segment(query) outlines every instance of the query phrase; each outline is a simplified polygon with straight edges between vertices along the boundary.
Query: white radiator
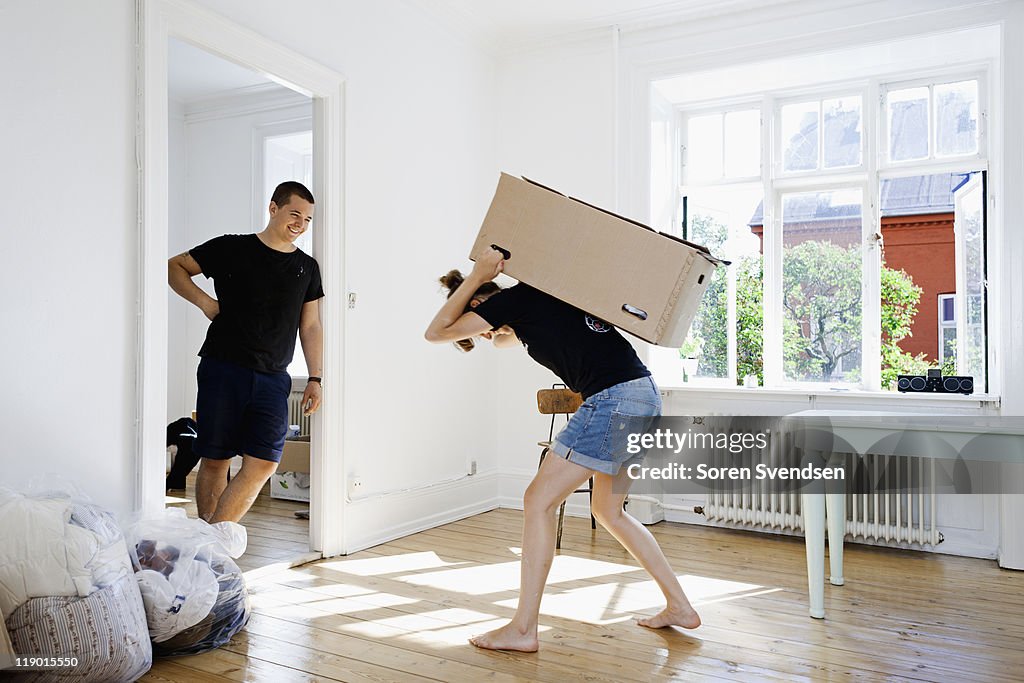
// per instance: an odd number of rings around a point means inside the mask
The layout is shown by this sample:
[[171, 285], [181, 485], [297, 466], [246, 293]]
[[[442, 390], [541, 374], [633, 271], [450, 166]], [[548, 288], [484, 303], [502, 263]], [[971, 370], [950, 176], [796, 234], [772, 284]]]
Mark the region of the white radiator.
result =
[[302, 399], [303, 395], [303, 391], [292, 391], [289, 396], [288, 404], [289, 412], [289, 425], [299, 425], [299, 431], [300, 435], [310, 435], [310, 416], [303, 415]]
[[[943, 540], [935, 522], [936, 497], [935, 492], [934, 460], [927, 458], [909, 458], [887, 459], [883, 456], [846, 454], [842, 456], [847, 472], [853, 472], [855, 462], [871, 482], [878, 482], [879, 493], [863, 494], [846, 493], [846, 538], [896, 546], [903, 544], [935, 545]], [[741, 525], [747, 528], [801, 531], [804, 527], [799, 492], [780, 492], [771, 490], [767, 482], [756, 482], [750, 491], [741, 493], [709, 491], [704, 509], [707, 519]], [[754, 462], [737, 464], [734, 459], [710, 464], [718, 466], [735, 465], [753, 467], [756, 462], [764, 462], [771, 459], [755, 460], [755, 453], [745, 456]], [[774, 448], [790, 448], [790, 443], [778, 443], [774, 437], [771, 441]]]

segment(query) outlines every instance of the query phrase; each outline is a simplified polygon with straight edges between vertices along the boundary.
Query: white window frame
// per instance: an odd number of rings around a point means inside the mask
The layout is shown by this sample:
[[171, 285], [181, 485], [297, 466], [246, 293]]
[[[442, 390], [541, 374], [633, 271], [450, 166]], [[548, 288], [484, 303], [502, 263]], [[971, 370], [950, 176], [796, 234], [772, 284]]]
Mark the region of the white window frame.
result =
[[[756, 110], [760, 112], [761, 143], [766, 139], [764, 97], [732, 100], [719, 106], [701, 107], [687, 107], [685, 111], [680, 110], [676, 116], [679, 159], [678, 165], [680, 184], [676, 187], [674, 226], [682, 226], [682, 197], [701, 189], [721, 188], [731, 186], [748, 186], [762, 182], [768, 158], [763, 143], [760, 155], [760, 176], [724, 177], [724, 150], [725, 146], [724, 117], [727, 113]], [[687, 183], [687, 169], [688, 121], [693, 118], [721, 114], [723, 121], [723, 176], [718, 179], [694, 183]], [[693, 384], [702, 386], [731, 387], [737, 385], [736, 367], [738, 350], [735, 331], [737, 318], [736, 298], [737, 286], [735, 269], [729, 268], [726, 273], [727, 319], [728, 330], [727, 345], [727, 373], [725, 377], [702, 377], [692, 380]], [[717, 254], [726, 258], [730, 256]]]
[[[696, 108], [689, 107], [684, 111], [680, 111], [677, 118], [678, 122], [678, 138], [680, 142], [679, 177], [684, 187], [708, 187], [759, 182], [763, 175], [765, 159], [762, 153], [760, 160], [760, 171], [759, 175], [730, 177], [725, 177], [725, 140], [724, 117], [730, 113], [759, 110], [761, 114], [760, 124], [763, 132], [765, 122], [760, 98], [748, 99], [734, 101], [725, 106], [702, 108]], [[723, 122], [722, 151], [723, 174], [719, 179], [690, 183], [687, 172], [688, 152], [688, 123], [690, 119], [702, 117], [719, 114]], [[675, 225], [680, 225], [678, 220]]]
[[[957, 330], [957, 322], [958, 318], [957, 314], [956, 293], [939, 294], [937, 298], [938, 313], [937, 317], [938, 341], [937, 363], [940, 367], [944, 364], [946, 357], [943, 332], [948, 329]], [[953, 317], [952, 321], [948, 321], [944, 320], [944, 302], [948, 300], [953, 302]]]
[[[987, 134], [990, 64], [980, 64], [928, 70], [852, 81], [829, 83], [795, 90], [761, 93], [761, 180], [763, 184], [763, 249], [764, 287], [763, 374], [765, 388], [788, 388], [806, 390], [844, 388], [881, 392], [881, 218], [878, 203], [882, 181], [894, 177], [989, 170]], [[856, 386], [817, 382], [789, 381], [784, 378], [783, 342], [781, 201], [783, 194], [837, 190], [858, 187], [862, 193], [862, 317], [861, 384]], [[933, 86], [975, 79], [978, 84], [978, 152], [954, 157], [934, 157], [934, 143], [930, 141], [928, 159], [889, 163], [886, 95], [889, 91], [924, 85]], [[788, 104], [856, 95], [861, 95], [861, 165], [857, 167], [782, 172], [781, 107]], [[689, 118], [750, 108], [751, 98], [729, 100], [681, 108], [677, 119], [679, 127], [681, 184], [677, 187], [678, 199], [701, 188], [746, 184], [758, 179], [739, 178], [687, 184], [683, 156]], [[735, 275], [729, 272], [729, 369], [727, 378], [699, 378], [695, 384], [705, 386], [736, 386]], [[934, 125], [929, 121], [929, 137], [934, 137]], [[935, 103], [929, 98], [929, 118]], [[676, 215], [675, 225], [681, 224], [681, 216]], [[991, 358], [985, 360], [991, 374]]]

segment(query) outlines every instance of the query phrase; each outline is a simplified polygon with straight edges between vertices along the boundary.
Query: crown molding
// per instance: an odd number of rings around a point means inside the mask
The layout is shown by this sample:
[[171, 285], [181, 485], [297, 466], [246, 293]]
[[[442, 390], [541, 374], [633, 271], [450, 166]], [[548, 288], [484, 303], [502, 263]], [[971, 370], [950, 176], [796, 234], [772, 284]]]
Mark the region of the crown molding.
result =
[[189, 99], [184, 102], [186, 122], [190, 123], [301, 106], [312, 107], [312, 101], [307, 97], [288, 88], [272, 83], [266, 83], [234, 89], [212, 95]]

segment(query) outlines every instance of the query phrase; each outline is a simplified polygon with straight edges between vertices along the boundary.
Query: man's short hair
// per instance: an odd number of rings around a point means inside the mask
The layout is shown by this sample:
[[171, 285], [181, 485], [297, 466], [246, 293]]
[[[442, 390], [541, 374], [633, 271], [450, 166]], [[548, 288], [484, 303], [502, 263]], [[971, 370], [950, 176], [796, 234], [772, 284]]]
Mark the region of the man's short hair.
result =
[[312, 204], [316, 204], [314, 198], [311, 192], [301, 183], [294, 181], [286, 181], [277, 186], [270, 200], [280, 208], [287, 204], [293, 195], [297, 195], [302, 199]]

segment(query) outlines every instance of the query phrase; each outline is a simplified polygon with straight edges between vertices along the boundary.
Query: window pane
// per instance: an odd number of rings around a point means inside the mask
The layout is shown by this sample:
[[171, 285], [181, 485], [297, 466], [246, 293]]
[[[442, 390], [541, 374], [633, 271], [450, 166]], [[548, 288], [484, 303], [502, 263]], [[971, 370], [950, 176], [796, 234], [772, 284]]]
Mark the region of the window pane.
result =
[[[716, 255], [732, 261], [732, 266], [717, 269], [700, 304], [686, 340], [681, 348], [649, 347], [648, 364], [658, 384], [677, 386], [685, 382], [736, 377], [738, 384], [746, 374], [762, 376], [762, 321], [760, 240], [762, 187], [759, 183], [702, 188], [690, 192], [687, 198], [687, 235], [689, 240], [705, 245]], [[730, 364], [739, 352], [738, 372], [730, 372]], [[744, 302], [737, 306], [737, 289]], [[741, 338], [738, 349], [736, 338]]]
[[760, 172], [760, 110], [749, 110], [725, 113], [725, 146], [724, 175], [731, 178], [757, 176]]
[[784, 150], [783, 171], [812, 170], [818, 168], [818, 102], [805, 103], [782, 106], [782, 145]]
[[889, 158], [893, 161], [900, 161], [927, 158], [929, 153], [928, 103], [929, 91], [927, 87], [921, 87], [890, 91], [887, 97], [888, 122], [890, 139], [889, 144]]
[[722, 175], [722, 117], [719, 113], [714, 115], [689, 118], [687, 130], [686, 183], [719, 179]]
[[861, 131], [862, 121], [860, 96], [823, 100], [822, 107], [824, 121], [823, 140], [824, 168], [835, 168], [859, 166], [861, 162]]
[[981, 387], [986, 371], [985, 347], [986, 307], [983, 188], [980, 180], [976, 179], [956, 191], [956, 214], [957, 248], [961, 249], [962, 269], [957, 275], [957, 295], [961, 297], [960, 303], [964, 318], [961, 322], [964, 334], [957, 357], [957, 374], [973, 376], [976, 386]]
[[951, 324], [955, 324], [955, 299], [951, 296], [940, 296], [940, 308], [941, 312], [940, 323], [946, 325]]
[[956, 327], [945, 327], [942, 330], [938, 352], [938, 360], [940, 367], [943, 367], [943, 374], [948, 375], [956, 374], [955, 366], [956, 352], [957, 347], [956, 342]]
[[785, 194], [782, 199], [783, 245], [784, 370], [786, 379], [799, 381], [859, 383], [861, 379], [860, 355], [862, 306], [861, 297], [861, 190], [838, 190], [818, 193]]
[[[762, 188], [758, 185], [702, 190], [690, 194], [688, 205], [692, 238], [733, 262], [733, 266], [718, 269], [701, 303], [689, 335], [690, 345], [679, 352], [683, 356], [693, 352], [693, 346], [698, 348], [696, 374], [698, 378], [725, 378], [730, 376], [729, 365], [730, 329], [753, 330], [739, 346], [733, 341], [733, 347], [747, 362], [736, 375], [739, 383], [745, 374], [761, 375], [763, 323], [760, 308], [761, 275], [760, 270], [760, 241], [757, 230], [752, 225], [754, 216], [760, 215]], [[735, 304], [737, 287], [757, 290], [756, 310], [752, 313], [749, 306], [739, 310]]]
[[[897, 375], [923, 375], [930, 368], [941, 366], [946, 374], [955, 374], [956, 347], [948, 347], [949, 340], [956, 338], [957, 317], [963, 316], [965, 303], [957, 299], [965, 290], [964, 282], [971, 282], [980, 311], [978, 334], [983, 334], [983, 269], [980, 217], [980, 188], [974, 196], [971, 188], [981, 186], [974, 173], [939, 173], [927, 175], [883, 179], [881, 189], [882, 236], [885, 246], [882, 274], [882, 377], [884, 386], [892, 386]], [[983, 353], [984, 341], [976, 336], [972, 344]], [[963, 223], [953, 230], [954, 217]], [[967, 332], [962, 330], [962, 343]]]
[[976, 153], [978, 148], [978, 95], [977, 80], [935, 86], [936, 155], [941, 156], [948, 156]]

